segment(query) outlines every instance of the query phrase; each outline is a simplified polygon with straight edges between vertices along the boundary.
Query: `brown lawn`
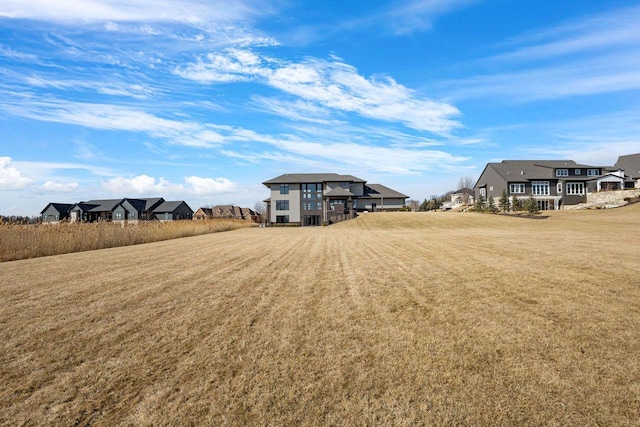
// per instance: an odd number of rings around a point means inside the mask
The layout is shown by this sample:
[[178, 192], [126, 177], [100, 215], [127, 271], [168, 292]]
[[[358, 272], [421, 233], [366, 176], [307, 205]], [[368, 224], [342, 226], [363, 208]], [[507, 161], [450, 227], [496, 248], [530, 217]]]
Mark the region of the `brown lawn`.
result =
[[127, 247], [0, 263], [0, 425], [8, 425], [480, 425], [639, 425], [640, 413], [640, 205], [606, 211], [557, 212], [542, 220], [464, 213], [376, 213], [330, 227], [308, 228], [254, 228]]

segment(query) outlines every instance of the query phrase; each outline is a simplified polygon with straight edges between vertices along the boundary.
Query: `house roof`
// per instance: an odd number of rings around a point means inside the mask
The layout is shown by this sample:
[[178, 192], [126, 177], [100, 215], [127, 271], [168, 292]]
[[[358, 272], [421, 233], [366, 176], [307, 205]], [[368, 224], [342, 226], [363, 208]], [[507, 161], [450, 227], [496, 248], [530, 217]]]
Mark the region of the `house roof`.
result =
[[185, 205], [191, 210], [187, 204], [183, 201], [165, 201], [162, 203], [152, 211], [155, 213], [162, 213], [173, 212], [179, 207], [183, 204]]
[[[574, 168], [591, 168], [606, 169], [605, 167], [579, 164], [572, 160], [504, 160], [499, 163], [488, 163], [485, 169], [491, 168], [506, 181], [511, 182], [525, 181], [541, 179], [556, 179], [555, 170], [565, 168], [569, 169]], [[561, 177], [566, 180], [584, 181], [591, 177], [585, 176], [581, 176]], [[486, 184], [486, 182], [479, 180], [474, 187], [480, 187]]]
[[474, 190], [467, 188], [464, 188], [457, 190], [453, 195], [465, 194], [469, 195], [474, 196], [475, 194]]
[[406, 198], [410, 197], [380, 184], [366, 184], [365, 187], [365, 198], [384, 198], [382, 197], [391, 198]]
[[76, 209], [76, 208], [81, 211], [84, 212], [88, 212], [92, 209], [98, 206], [99, 205], [89, 203], [87, 202], [81, 202], [74, 204], [70, 209], [70, 211]]
[[60, 213], [66, 213], [74, 206], [73, 204], [55, 203], [50, 203], [39, 213], [42, 214], [51, 206], [55, 208], [54, 209]]
[[85, 202], [88, 205], [94, 205], [94, 207], [88, 210], [91, 212], [110, 212], [114, 210], [118, 204], [124, 200], [122, 199], [106, 199], [104, 200], [92, 200]]
[[264, 182], [264, 185], [294, 183], [308, 183], [331, 182], [354, 182], [365, 183], [366, 181], [351, 175], [342, 175], [334, 173], [302, 173], [300, 174], [285, 174]]
[[619, 170], [624, 170], [625, 174], [626, 175], [634, 179], [640, 179], [640, 153], [637, 154], [625, 155], [619, 157], [615, 165], [614, 164], [614, 169]]
[[340, 187], [337, 187], [333, 189], [324, 194], [325, 197], [351, 197], [355, 196], [355, 194], [344, 188]]
[[213, 211], [213, 209], [212, 208], [208, 208], [200, 207], [196, 212], [200, 211], [206, 215], [212, 215]]

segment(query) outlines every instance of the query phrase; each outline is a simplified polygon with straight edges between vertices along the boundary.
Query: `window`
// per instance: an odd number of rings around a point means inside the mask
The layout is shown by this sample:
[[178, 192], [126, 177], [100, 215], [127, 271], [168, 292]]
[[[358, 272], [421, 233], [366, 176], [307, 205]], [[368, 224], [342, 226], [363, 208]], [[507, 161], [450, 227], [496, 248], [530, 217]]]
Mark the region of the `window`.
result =
[[314, 183], [312, 184], [302, 184], [303, 199], [315, 199], [322, 198], [322, 183]]
[[557, 189], [556, 187], [557, 194], [561, 194], [562, 192], [562, 183], [560, 182], [557, 183]]
[[116, 212], [115, 215], [115, 219], [117, 220], [121, 220], [122, 218], [122, 213], [118, 212]]
[[548, 181], [533, 181], [532, 184], [532, 194], [535, 195], [548, 195], [550, 194], [549, 183]]
[[584, 195], [584, 183], [567, 183], [566, 186], [566, 194], [569, 195]]
[[599, 174], [599, 170], [597, 169], [588, 169], [587, 171], [587, 175], [590, 176], [598, 176]]
[[482, 197], [486, 196], [486, 188], [480, 188], [479, 190], [480, 196], [484, 196]]
[[322, 202], [303, 202], [302, 207], [302, 209], [306, 211], [313, 210], [322, 210]]
[[569, 172], [568, 169], [557, 169], [556, 172], [556, 176], [569, 176]]
[[348, 190], [349, 186], [349, 182], [341, 182], [340, 181], [339, 186], [343, 188], [347, 188]]
[[289, 184], [280, 184], [280, 194], [289, 194]]
[[289, 200], [276, 200], [276, 210], [289, 210]]
[[520, 194], [525, 193], [525, 184], [523, 183], [519, 183], [517, 184], [510, 184], [509, 187], [509, 192], [513, 194]]
[[575, 175], [581, 175], [581, 169], [575, 169]]
[[289, 223], [289, 215], [277, 215], [276, 218], [276, 223]]

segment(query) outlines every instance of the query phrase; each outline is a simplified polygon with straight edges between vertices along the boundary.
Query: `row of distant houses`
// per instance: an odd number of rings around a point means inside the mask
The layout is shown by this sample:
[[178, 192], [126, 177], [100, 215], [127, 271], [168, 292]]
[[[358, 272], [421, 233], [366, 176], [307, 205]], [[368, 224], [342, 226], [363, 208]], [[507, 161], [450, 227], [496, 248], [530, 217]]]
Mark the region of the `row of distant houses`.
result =
[[521, 198], [533, 197], [537, 201], [539, 210], [555, 210], [567, 208], [587, 203], [589, 194], [605, 191], [632, 189], [640, 188], [640, 153], [619, 157], [614, 166], [603, 166], [579, 164], [571, 160], [505, 160], [499, 163], [488, 163], [474, 186], [475, 198], [499, 200], [504, 190], [510, 199], [514, 196]]
[[166, 201], [162, 197], [156, 198], [131, 198], [91, 200], [74, 204], [60, 203], [49, 203], [41, 212], [42, 221], [47, 222], [67, 221], [74, 222], [127, 221], [148, 221], [201, 220], [218, 218], [250, 220], [255, 221], [259, 219], [253, 210], [231, 205], [221, 205], [210, 208], [199, 208], [195, 213], [185, 201]]

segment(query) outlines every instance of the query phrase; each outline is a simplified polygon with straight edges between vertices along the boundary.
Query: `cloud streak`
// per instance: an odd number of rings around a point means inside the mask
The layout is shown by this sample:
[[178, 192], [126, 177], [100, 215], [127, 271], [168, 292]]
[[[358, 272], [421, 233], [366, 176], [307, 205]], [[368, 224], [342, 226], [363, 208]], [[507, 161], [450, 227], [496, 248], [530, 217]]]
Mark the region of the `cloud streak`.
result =
[[440, 135], [449, 135], [451, 131], [462, 125], [454, 119], [460, 115], [459, 109], [451, 105], [416, 96], [412, 90], [398, 83], [390, 76], [376, 76], [366, 78], [358, 73], [356, 68], [345, 63], [336, 58], [329, 60], [310, 58], [300, 62], [284, 61], [265, 56], [260, 56], [248, 50], [229, 49], [219, 53], [211, 53], [186, 66], [176, 67], [174, 72], [181, 77], [202, 83], [213, 84], [237, 82], [256, 82], [275, 88], [308, 102], [342, 113], [354, 113], [370, 119], [399, 123], [413, 129], [430, 132]]
[[121, 22], [175, 22], [198, 23], [206, 21], [213, 22], [245, 20], [263, 13], [269, 8], [256, 8], [248, 2], [239, 0], [234, 2], [186, 0], [130, 0], [126, 2], [115, 0], [80, 0], [68, 1], [46, 0], [3, 0], [0, 4], [0, 17], [37, 20], [66, 23], [79, 23], [112, 21]]
[[494, 73], [443, 82], [441, 86], [454, 100], [492, 97], [524, 102], [599, 94], [640, 89], [640, 27], [637, 23], [640, 18], [640, 7], [634, 7], [580, 19], [516, 38], [499, 48], [508, 47], [512, 50], [481, 60], [484, 68], [492, 68]]

